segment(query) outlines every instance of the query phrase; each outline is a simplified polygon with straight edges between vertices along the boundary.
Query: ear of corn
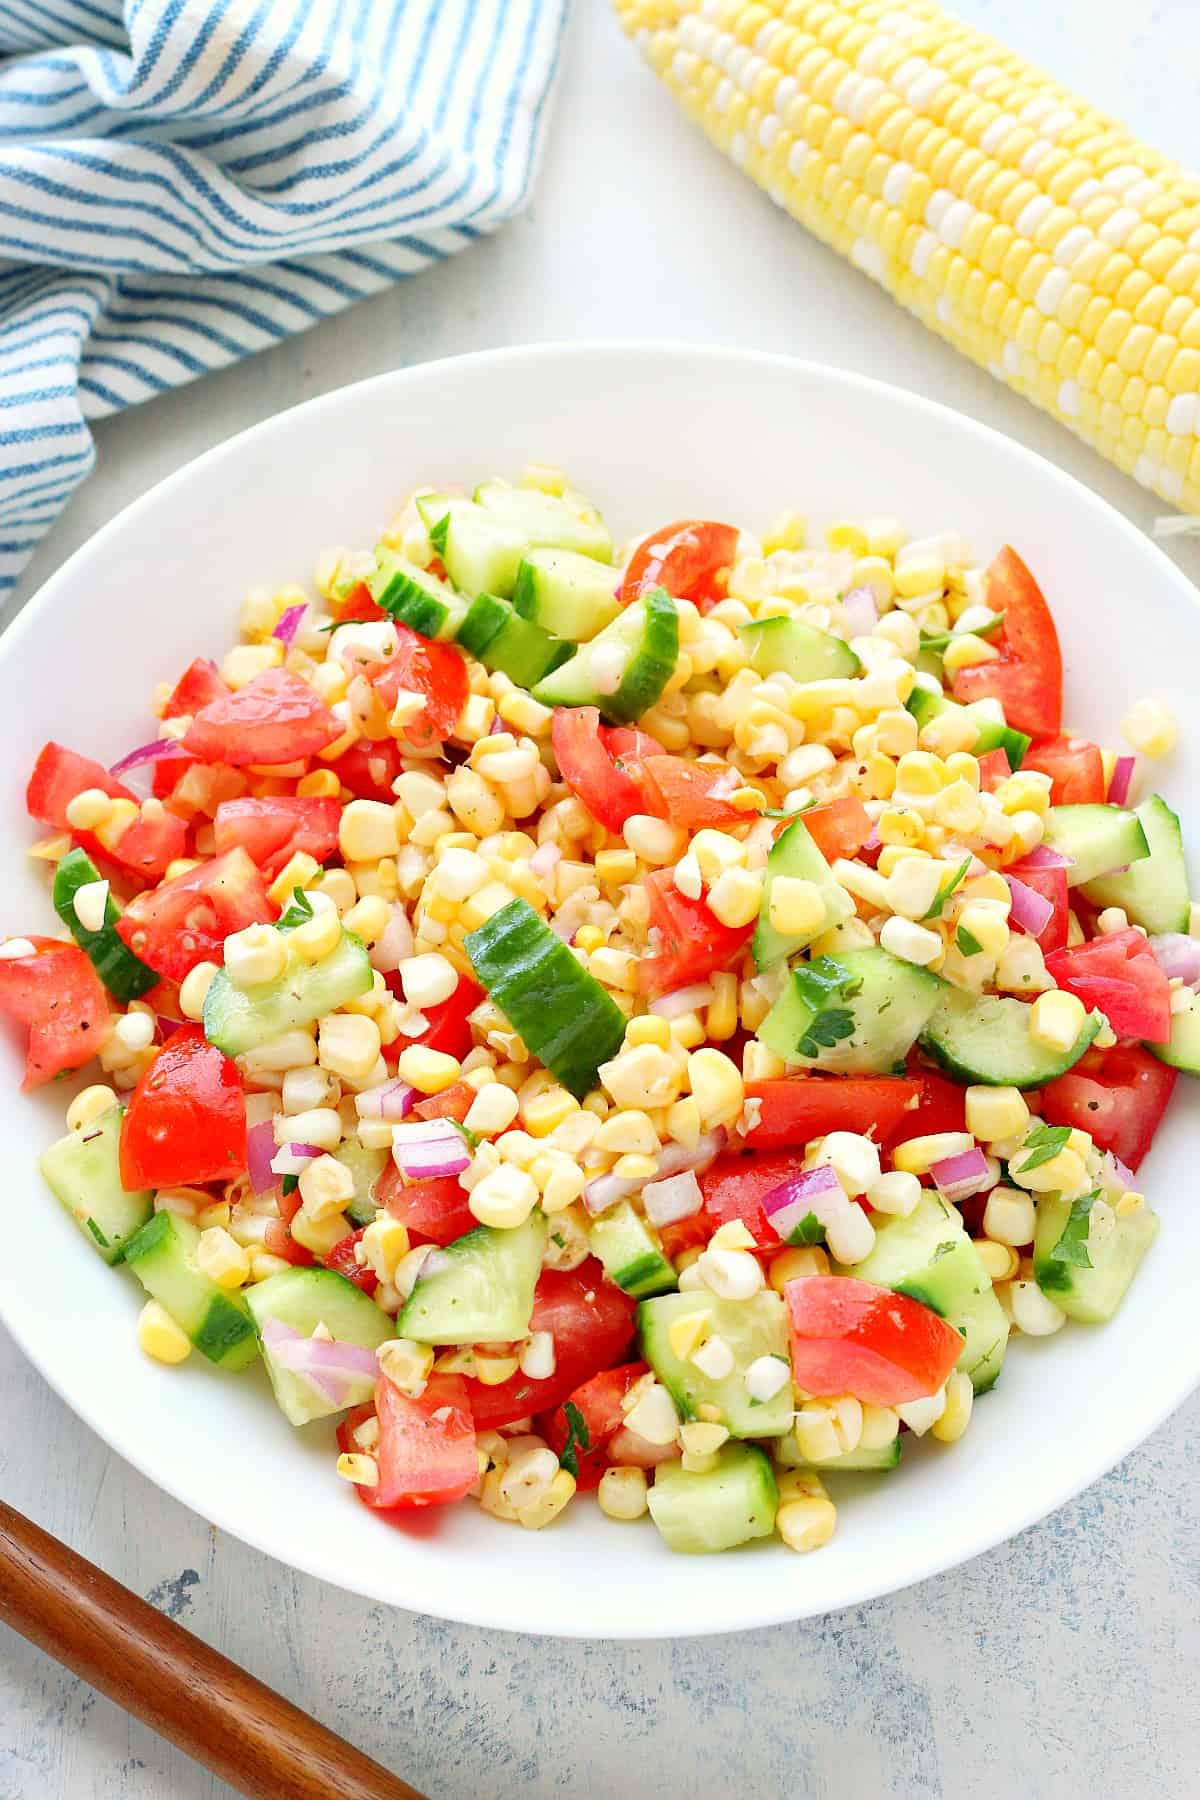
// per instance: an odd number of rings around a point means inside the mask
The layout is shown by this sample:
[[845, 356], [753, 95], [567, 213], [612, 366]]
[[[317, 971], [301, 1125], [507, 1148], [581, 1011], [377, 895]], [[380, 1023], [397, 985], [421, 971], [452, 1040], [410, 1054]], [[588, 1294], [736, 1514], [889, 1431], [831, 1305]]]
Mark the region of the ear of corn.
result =
[[1047, 410], [1145, 486], [1189, 511], [1200, 511], [1200, 181], [1007, 49], [925, 0], [615, 0], [623, 25], [694, 120], [777, 202], [959, 349]]

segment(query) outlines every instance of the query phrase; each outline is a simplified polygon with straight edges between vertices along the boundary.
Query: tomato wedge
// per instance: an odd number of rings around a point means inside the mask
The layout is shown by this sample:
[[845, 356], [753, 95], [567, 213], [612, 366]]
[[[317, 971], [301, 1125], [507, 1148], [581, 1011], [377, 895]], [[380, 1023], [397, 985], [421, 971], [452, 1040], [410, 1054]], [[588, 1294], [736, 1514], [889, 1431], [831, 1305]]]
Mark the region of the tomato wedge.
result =
[[30, 815], [63, 831], [71, 829], [66, 814], [67, 805], [79, 792], [95, 787], [113, 798], [123, 798], [136, 802], [137, 797], [124, 783], [110, 775], [102, 764], [80, 755], [53, 740], [43, 747], [36, 760], [27, 785], [26, 804]]
[[281, 871], [294, 853], [305, 852], [321, 863], [338, 848], [341, 807], [336, 799], [294, 796], [269, 796], [260, 798], [247, 797], [221, 802], [214, 818], [214, 845], [218, 855], [241, 845], [269, 882]]
[[[385, 1059], [395, 1061], [406, 1047], [415, 1044], [440, 1051], [461, 1060], [468, 1055], [474, 1043], [468, 1015], [485, 999], [485, 990], [471, 977], [460, 974], [457, 987], [447, 1000], [423, 1007], [422, 1012], [428, 1022], [425, 1031], [417, 1038], [407, 1038], [402, 1035], [385, 1047]], [[399, 998], [403, 999], [403, 990], [398, 974], [392, 973], [384, 977], [391, 992]]]
[[[587, 1436], [586, 1449], [575, 1439], [573, 1449], [578, 1471], [575, 1483], [581, 1492], [597, 1488], [607, 1462], [606, 1447], [625, 1422], [621, 1402], [636, 1382], [648, 1371], [644, 1362], [632, 1362], [598, 1374], [577, 1388], [569, 1397], [569, 1402], [581, 1416]], [[569, 1427], [564, 1404], [540, 1419], [539, 1426], [542, 1436], [560, 1458], [567, 1447]]]
[[1035, 891], [1051, 903], [1054, 911], [1035, 940], [1045, 955], [1066, 946], [1069, 930], [1069, 911], [1070, 905], [1067, 872], [1066, 867], [1034, 866], [1023, 863], [1009, 866], [1007, 873]]
[[995, 792], [998, 787], [1009, 779], [1012, 771], [1007, 755], [1001, 748], [983, 753], [977, 758], [980, 774], [980, 784], [982, 791]]
[[1078, 1065], [1043, 1088], [1040, 1094], [1042, 1115], [1050, 1123], [1077, 1127], [1089, 1133], [1099, 1148], [1110, 1151], [1134, 1171], [1146, 1156], [1174, 1090], [1178, 1072], [1136, 1045], [1119, 1045], [1107, 1051], [1090, 1051]]
[[839, 858], [854, 858], [870, 838], [874, 823], [860, 800], [851, 796], [845, 796], [831, 802], [808, 809], [801, 815], [808, 833], [829, 865]]
[[760, 1101], [758, 1121], [745, 1137], [750, 1147], [762, 1150], [784, 1145], [801, 1145], [832, 1130], [846, 1130], [886, 1140], [919, 1101], [921, 1088], [916, 1080], [887, 1077], [881, 1078], [794, 1076], [749, 1083], [746, 1089], [746, 1099]]
[[904, 1295], [855, 1278], [815, 1276], [787, 1283], [783, 1291], [789, 1314], [793, 1370], [796, 1384], [813, 1396], [828, 1397], [850, 1394], [867, 1404], [891, 1407], [932, 1395], [940, 1389], [955, 1366], [962, 1349], [962, 1337], [930, 1308]]
[[703, 980], [713, 972], [727, 969], [738, 957], [753, 933], [753, 924], [734, 928], [723, 925], [713, 914], [703, 899], [695, 900], [686, 897], [674, 886], [672, 870], [655, 870], [643, 883], [649, 898], [650, 928], [660, 934], [654, 953], [641, 959], [637, 971], [639, 990], [644, 993], [665, 993]]
[[375, 1191], [381, 1206], [408, 1228], [414, 1237], [443, 1246], [453, 1242], [475, 1226], [477, 1222], [469, 1209], [467, 1191], [462, 1188], [456, 1177], [434, 1177], [407, 1182], [394, 1165], [389, 1163], [380, 1177]]
[[279, 668], [266, 671], [235, 692], [212, 700], [195, 715], [183, 741], [186, 750], [205, 762], [223, 762], [239, 768], [249, 765], [277, 766], [314, 755], [343, 735], [343, 727], [308, 684], [290, 672]]
[[1004, 616], [1000, 658], [963, 669], [954, 677], [954, 697], [963, 704], [989, 697], [1000, 701], [1009, 725], [1036, 738], [1057, 738], [1061, 724], [1063, 668], [1060, 646], [1050, 610], [1035, 580], [1016, 551], [1006, 545], [987, 569], [985, 580], [985, 605]]
[[537, 1283], [530, 1330], [550, 1332], [554, 1339], [556, 1363], [552, 1377], [532, 1379], [519, 1372], [504, 1383], [490, 1387], [472, 1378], [466, 1383], [477, 1428], [500, 1427], [531, 1414], [552, 1409], [567, 1399], [584, 1381], [621, 1361], [634, 1331], [635, 1303], [604, 1278], [601, 1265], [591, 1257], [574, 1271], [544, 1270]]
[[128, 1191], [232, 1179], [246, 1167], [246, 1107], [240, 1074], [235, 1064], [205, 1038], [199, 1025], [184, 1025], [168, 1038], [138, 1082], [122, 1123], [120, 1151], [121, 1182]]
[[756, 1155], [725, 1154], [718, 1158], [699, 1179], [704, 1199], [704, 1213], [710, 1233], [725, 1223], [739, 1221], [745, 1225], [760, 1250], [777, 1248], [782, 1241], [764, 1213], [761, 1204], [763, 1197], [800, 1173], [805, 1165], [803, 1147], [793, 1151], [777, 1151]]
[[338, 621], [372, 621], [386, 618], [390, 616], [372, 597], [369, 587], [363, 582], [356, 582], [348, 591], [340, 603], [334, 603]]
[[915, 1066], [910, 1072], [911, 1078], [916, 1082], [918, 1093], [916, 1106], [906, 1109], [890, 1132], [880, 1134], [881, 1141], [889, 1147], [916, 1137], [965, 1130], [965, 1088], [941, 1075]]
[[[374, 1453], [379, 1479], [374, 1487], [357, 1486], [360, 1499], [371, 1509], [412, 1509], [447, 1504], [462, 1498], [478, 1479], [474, 1424], [468, 1407], [465, 1382], [459, 1376], [433, 1375], [418, 1400], [404, 1395], [385, 1377], [377, 1382], [375, 1402], [381, 1438]], [[353, 1451], [353, 1415], [337, 1433], [340, 1447]]]
[[454, 646], [425, 638], [401, 623], [396, 624], [398, 651], [387, 663], [372, 667], [367, 677], [389, 712], [394, 708], [400, 690], [418, 693], [425, 699], [424, 710], [404, 727], [404, 735], [411, 744], [424, 748], [451, 735], [470, 692], [465, 658]]
[[342, 785], [358, 798], [373, 799], [391, 803], [395, 798], [393, 784], [403, 767], [401, 751], [396, 741], [390, 737], [381, 741], [358, 740], [338, 758], [327, 765], [337, 776]]
[[179, 983], [200, 961], [222, 962], [224, 937], [250, 923], [269, 922], [279, 916], [258, 870], [240, 847], [135, 897], [115, 927], [125, 943], [160, 975]]
[[173, 690], [163, 710], [162, 717], [167, 719], [194, 715], [212, 702], [230, 694], [231, 690], [220, 674], [216, 664], [211, 659], [196, 658], [187, 668]]
[[0, 958], [0, 1013], [29, 1030], [22, 1091], [31, 1091], [66, 1070], [77, 1070], [97, 1054], [108, 1031], [109, 1013], [107, 995], [87, 955], [77, 946], [48, 938], [34, 937], [24, 940], [34, 947], [31, 955]]
[[652, 754], [644, 757], [642, 766], [659, 797], [658, 814], [689, 831], [744, 822], [748, 815], [732, 804], [730, 796], [745, 785], [737, 771], [725, 764], [707, 764], [672, 755]]
[[1170, 986], [1143, 933], [1131, 928], [1101, 936], [1073, 949], [1058, 950], [1046, 958], [1046, 967], [1058, 986], [1076, 995], [1089, 1010], [1094, 1007], [1104, 1013], [1117, 1037], [1136, 1038], [1149, 1043], [1165, 1043], [1170, 1037]]
[[1103, 803], [1106, 796], [1106, 785], [1102, 755], [1098, 747], [1087, 740], [1070, 737], [1059, 737], [1030, 746], [1023, 759], [1022, 768], [1051, 776], [1050, 798], [1053, 805]]
[[561, 774], [592, 816], [609, 830], [619, 833], [629, 817], [639, 812], [661, 816], [661, 798], [648, 782], [643, 765], [647, 756], [664, 754], [661, 745], [647, 733], [627, 728], [603, 727], [598, 709], [590, 707], [556, 708], [552, 724], [552, 743]]
[[462, 1124], [477, 1095], [477, 1090], [465, 1081], [459, 1081], [437, 1094], [414, 1105], [413, 1112], [416, 1117], [426, 1120], [449, 1117]]
[[617, 596], [625, 606], [655, 587], [664, 587], [674, 598], [691, 600], [703, 613], [727, 596], [727, 572], [737, 556], [738, 528], [709, 520], [692, 519], [666, 525], [646, 538], [633, 553]]
[[341, 1274], [368, 1295], [374, 1295], [379, 1285], [378, 1277], [369, 1264], [360, 1264], [356, 1261], [355, 1252], [357, 1245], [361, 1242], [367, 1227], [363, 1226], [339, 1240], [326, 1255], [323, 1260], [325, 1266]]

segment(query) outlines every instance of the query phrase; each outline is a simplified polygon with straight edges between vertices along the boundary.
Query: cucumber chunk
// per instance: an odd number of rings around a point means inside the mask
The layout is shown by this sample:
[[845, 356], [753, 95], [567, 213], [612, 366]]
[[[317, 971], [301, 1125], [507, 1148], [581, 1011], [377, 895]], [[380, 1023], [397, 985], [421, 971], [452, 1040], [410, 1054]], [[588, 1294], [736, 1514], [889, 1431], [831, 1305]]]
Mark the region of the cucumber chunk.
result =
[[444, 581], [388, 550], [377, 551], [377, 568], [366, 581], [374, 601], [394, 619], [430, 639], [453, 639], [468, 613], [468, 602]]
[[[761, 971], [800, 952], [818, 935], [849, 917], [854, 911], [853, 902], [833, 876], [828, 863], [812, 839], [801, 818], [783, 831], [772, 847], [767, 860], [760, 911], [752, 946], [756, 967]], [[770, 895], [773, 882], [781, 876], [806, 880], [817, 886], [825, 900], [826, 916], [812, 930], [800, 933], [783, 933], [772, 924], [770, 918]]]
[[467, 936], [463, 943], [478, 978], [530, 1050], [576, 1098], [582, 1099], [595, 1083], [598, 1067], [617, 1053], [624, 1039], [626, 1017], [608, 992], [576, 960], [568, 948], [523, 899], [514, 899]]
[[337, 947], [319, 962], [310, 965], [289, 952], [289, 966], [276, 981], [243, 988], [233, 982], [224, 968], [218, 971], [208, 991], [202, 1012], [207, 1039], [230, 1056], [242, 1055], [296, 1027], [308, 1024], [372, 989], [373, 974], [365, 947], [358, 938], [343, 930]]
[[1045, 817], [1044, 845], [1072, 859], [1067, 871], [1068, 886], [1075, 888], [1149, 856], [1150, 848], [1142, 822], [1135, 813], [1124, 808], [1100, 804], [1078, 804], [1051, 807]]
[[600, 1260], [608, 1277], [625, 1292], [638, 1299], [666, 1293], [677, 1288], [676, 1274], [651, 1229], [626, 1200], [591, 1221], [588, 1230], [590, 1249]]
[[338, 1413], [372, 1398], [377, 1376], [365, 1374], [346, 1386], [335, 1401], [320, 1385], [284, 1365], [263, 1337], [263, 1327], [272, 1319], [309, 1338], [321, 1324], [334, 1339], [374, 1350], [396, 1334], [392, 1319], [369, 1296], [336, 1271], [322, 1268], [294, 1268], [272, 1276], [248, 1289], [245, 1297], [259, 1334], [263, 1356], [278, 1404], [291, 1424], [300, 1426], [314, 1419]]
[[377, 1184], [392, 1160], [388, 1150], [363, 1146], [355, 1135], [344, 1139], [334, 1154], [335, 1158], [349, 1170], [355, 1182], [355, 1195], [345, 1208], [347, 1218], [356, 1228], [372, 1223], [380, 1207], [376, 1195]]
[[94, 931], [82, 924], [75, 910], [75, 898], [80, 888], [101, 879], [99, 870], [83, 850], [75, 847], [57, 863], [51, 898], [56, 911], [76, 942], [87, 954], [104, 986], [121, 1002], [128, 1002], [145, 994], [161, 979], [127, 947], [114, 928], [120, 914], [110, 895], [106, 899], [103, 927]]
[[476, 488], [474, 498], [497, 522], [520, 534], [529, 547], [567, 549], [611, 565], [613, 554], [612, 540], [598, 512], [584, 501], [572, 506], [567, 500], [532, 489], [517, 489], [495, 479]]
[[512, 595], [515, 612], [560, 638], [578, 642], [590, 640], [614, 620], [620, 609], [616, 594], [616, 574], [611, 568], [577, 552], [559, 549], [530, 549], [519, 566]]
[[977, 996], [947, 986], [921, 1034], [920, 1044], [949, 1074], [961, 1082], [1024, 1088], [1038, 1087], [1067, 1071], [1081, 1058], [1105, 1023], [1100, 1012], [1089, 1013], [1074, 1045], [1066, 1053], [1050, 1049], [1033, 1039], [1029, 1027], [1029, 1007], [1017, 999], [984, 994]]
[[70, 1132], [42, 1153], [38, 1165], [51, 1190], [104, 1261], [113, 1266], [121, 1261], [128, 1243], [153, 1214], [153, 1196], [150, 1190], [128, 1192], [121, 1184], [119, 1170], [119, 1147], [124, 1108], [112, 1107], [82, 1132]]
[[800, 683], [857, 675], [861, 669], [861, 661], [845, 640], [795, 619], [778, 617], [739, 626], [739, 634], [750, 653], [750, 666], [763, 675], [782, 671]]
[[722, 1551], [772, 1533], [778, 1504], [778, 1488], [768, 1459], [762, 1451], [747, 1444], [726, 1444], [718, 1453], [717, 1466], [706, 1472], [688, 1472], [678, 1462], [659, 1465], [648, 1499], [650, 1515], [668, 1547], [677, 1553], [694, 1554]]
[[800, 964], [791, 971], [788, 986], [758, 1030], [759, 1040], [787, 1063], [837, 1073], [891, 1072], [923, 1030], [946, 985], [940, 977], [875, 947], [854, 950]]
[[877, 1448], [861, 1448], [824, 1458], [805, 1457], [800, 1451], [794, 1433], [790, 1432], [771, 1446], [771, 1452], [777, 1466], [784, 1469], [804, 1469], [820, 1473], [823, 1477], [827, 1474], [881, 1472], [891, 1470], [899, 1466], [902, 1454], [902, 1441], [899, 1434], [887, 1444]]
[[470, 500], [437, 495], [419, 497], [416, 507], [429, 533], [430, 540], [454, 587], [470, 599], [484, 591], [508, 598], [512, 592], [519, 566], [528, 544], [524, 535], [491, 517], [486, 510]]
[[679, 649], [678, 615], [674, 600], [661, 587], [627, 607], [588, 643], [581, 646], [570, 659], [541, 680], [533, 690], [534, 698], [546, 706], [596, 706], [611, 724], [633, 724], [659, 699], [675, 668]]
[[125, 1246], [125, 1260], [149, 1295], [161, 1304], [205, 1357], [226, 1369], [236, 1372], [249, 1364], [258, 1353], [258, 1340], [248, 1307], [242, 1296], [224, 1291], [198, 1269], [195, 1259], [201, 1233], [192, 1222], [165, 1210], [154, 1215]]
[[978, 711], [974, 704], [965, 706], [919, 685], [914, 687], [907, 703], [907, 709], [916, 718], [919, 730], [936, 717], [949, 712], [960, 712], [976, 721], [978, 728], [976, 739], [970, 752], [978, 757], [998, 748], [1003, 750], [1012, 770], [1019, 768], [1032, 740], [1029, 736]]
[[553, 637], [540, 626], [518, 615], [509, 603], [485, 592], [476, 597], [459, 631], [458, 641], [488, 668], [505, 675], [517, 685], [530, 689], [572, 656], [573, 645]]
[[[696, 1292], [673, 1293], [641, 1302], [638, 1317], [642, 1354], [670, 1393], [685, 1420], [697, 1417], [700, 1405], [716, 1406], [732, 1438], [777, 1438], [792, 1427], [795, 1403], [791, 1379], [785, 1305], [780, 1295], [764, 1289], [746, 1301], [722, 1300]], [[726, 1378], [714, 1379], [674, 1352], [669, 1341], [670, 1328], [678, 1319], [699, 1313], [707, 1315], [710, 1335], [725, 1340], [734, 1356], [734, 1368]], [[773, 1398], [764, 1402], [754, 1401], [746, 1389], [746, 1373], [751, 1364], [763, 1355], [777, 1357], [788, 1367], [789, 1379]]]
[[536, 1282], [540, 1273], [547, 1235], [546, 1217], [536, 1211], [520, 1226], [510, 1230], [478, 1226], [434, 1255], [434, 1272], [420, 1277], [396, 1322], [396, 1335], [426, 1343], [442, 1345], [512, 1342], [528, 1335]]
[[1100, 1234], [1091, 1216], [1095, 1194], [1071, 1201], [1057, 1195], [1039, 1197], [1034, 1245], [1034, 1275], [1040, 1289], [1072, 1319], [1088, 1323], [1103, 1323], [1113, 1317], [1159, 1227], [1159, 1217], [1145, 1206], [1129, 1216], [1114, 1216], [1108, 1229]]
[[1200, 1005], [1194, 999], [1189, 1010], [1171, 1015], [1170, 1037], [1167, 1044], [1146, 1044], [1145, 1048], [1165, 1063], [1189, 1075], [1200, 1076]]
[[1187, 931], [1190, 907], [1189, 885], [1179, 818], [1160, 796], [1151, 796], [1136, 809], [1149, 850], [1149, 856], [1134, 862], [1126, 873], [1105, 875], [1087, 883], [1084, 896], [1097, 908], [1118, 907], [1124, 909], [1130, 921], [1154, 935]]

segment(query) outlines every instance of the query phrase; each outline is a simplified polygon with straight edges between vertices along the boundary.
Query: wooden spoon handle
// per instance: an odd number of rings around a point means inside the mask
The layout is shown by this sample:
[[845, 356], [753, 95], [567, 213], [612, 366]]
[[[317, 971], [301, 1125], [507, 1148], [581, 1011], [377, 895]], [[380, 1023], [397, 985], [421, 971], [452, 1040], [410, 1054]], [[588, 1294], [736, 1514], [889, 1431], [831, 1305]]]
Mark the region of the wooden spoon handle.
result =
[[0, 1502], [0, 1619], [252, 1800], [423, 1800], [417, 1792], [11, 1508]]

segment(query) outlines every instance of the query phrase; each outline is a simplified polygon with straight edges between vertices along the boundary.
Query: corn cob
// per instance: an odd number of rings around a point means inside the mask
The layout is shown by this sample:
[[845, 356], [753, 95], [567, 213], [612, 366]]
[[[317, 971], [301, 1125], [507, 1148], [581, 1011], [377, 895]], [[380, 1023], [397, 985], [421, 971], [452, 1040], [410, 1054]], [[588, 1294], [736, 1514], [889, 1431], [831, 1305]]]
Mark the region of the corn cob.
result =
[[781, 206], [846, 256], [946, 340], [1059, 419], [1147, 488], [1191, 512], [1200, 512], [1200, 181], [1015, 54], [924, 0], [615, 0], [623, 25], [691, 116]]

